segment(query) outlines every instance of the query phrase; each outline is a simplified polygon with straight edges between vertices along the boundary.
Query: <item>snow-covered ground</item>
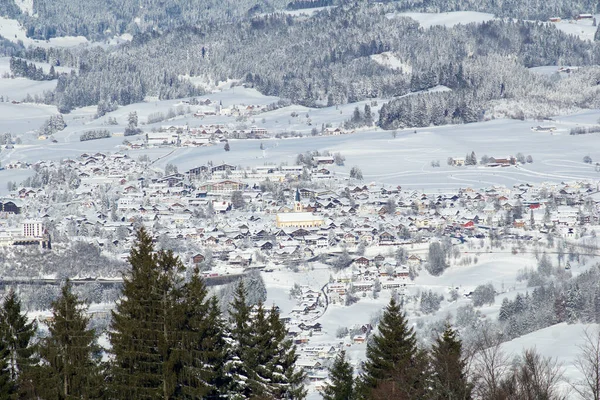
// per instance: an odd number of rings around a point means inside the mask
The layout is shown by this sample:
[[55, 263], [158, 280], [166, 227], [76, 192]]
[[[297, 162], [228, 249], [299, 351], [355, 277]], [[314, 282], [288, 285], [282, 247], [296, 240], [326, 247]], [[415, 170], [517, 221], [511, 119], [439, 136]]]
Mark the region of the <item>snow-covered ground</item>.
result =
[[284, 10], [280, 11], [282, 12], [289, 15], [298, 17], [299, 16], [311, 16], [317, 12], [318, 12], [335, 7], [336, 6], [325, 6], [325, 7], [303, 8], [304, 9], [290, 10]]
[[[571, 20], [565, 19], [555, 23], [556, 28], [568, 34], [578, 36], [582, 40], [588, 40], [593, 41], [594, 37], [597, 27], [593, 26], [593, 20], [589, 19], [585, 20]], [[593, 17], [600, 18], [600, 14], [597, 14]]]
[[[393, 18], [402, 16], [411, 18], [419, 22], [423, 28], [429, 28], [433, 26], [440, 25], [450, 27], [460, 24], [479, 23], [486, 22], [495, 19], [493, 14], [471, 11], [457, 11], [455, 12], [433, 13], [410, 12], [387, 14], [388, 18]], [[583, 40], [594, 40], [594, 35], [597, 29], [593, 24], [593, 19], [577, 20], [565, 19], [558, 22], [543, 21], [549, 24], [554, 24], [556, 28], [568, 34], [577, 36]], [[596, 19], [600, 18], [600, 14], [593, 15]]]
[[[561, 323], [517, 338], [504, 344], [502, 348], [506, 353], [513, 355], [521, 354], [525, 349], [534, 349], [543, 356], [552, 358], [556, 360], [564, 373], [565, 382], [563, 382], [561, 386], [566, 393], [571, 389], [569, 383], [574, 383], [581, 379], [581, 374], [576, 367], [575, 362], [580, 353], [580, 346], [584, 344], [584, 337], [586, 330], [593, 332], [598, 328], [598, 324], [577, 324], [569, 325], [565, 323]], [[569, 398], [580, 398], [571, 392]]]
[[540, 75], [551, 76], [555, 74], [560, 73], [558, 76], [562, 77], [568, 77], [568, 73], [566, 71], [574, 70], [578, 68], [574, 66], [543, 66], [539, 67], [535, 67], [529, 68], [529, 70]]
[[471, 11], [455, 11], [457, 12], [434, 13], [409, 12], [401, 13], [387, 14], [388, 18], [392, 18], [402, 16], [411, 18], [417, 21], [425, 28], [429, 28], [436, 25], [441, 25], [451, 27], [459, 24], [480, 23], [494, 19], [493, 14]]
[[33, 0], [14, 0], [15, 4], [19, 7], [22, 13], [32, 15], [33, 13]]
[[406, 74], [412, 73], [412, 66], [404, 62], [397, 57], [391, 52], [384, 52], [382, 53], [369, 56], [373, 59], [373, 60], [382, 65], [391, 69], [398, 70]]
[[[285, 162], [293, 164], [298, 153], [313, 150], [326, 150], [343, 153], [347, 161], [340, 174], [344, 175], [354, 165], [361, 167], [366, 182], [393, 184], [420, 189], [443, 189], [470, 186], [512, 185], [516, 183], [587, 179], [598, 180], [600, 176], [593, 165], [583, 163], [583, 157], [589, 155], [593, 161], [600, 160], [597, 134], [572, 136], [567, 133], [573, 127], [595, 125], [600, 115], [599, 110], [589, 110], [542, 123], [538, 121], [499, 120], [463, 125], [398, 130], [395, 139], [390, 132], [377, 129], [365, 130], [346, 135], [263, 140], [265, 151], [260, 150], [260, 142], [255, 140], [230, 140], [231, 152], [224, 152], [222, 146], [190, 148], [161, 148], [131, 151], [131, 155], [149, 154], [152, 158], [164, 157], [155, 164], [160, 167], [170, 163], [176, 164], [182, 171], [195, 167], [199, 160], [210, 160], [251, 166]], [[144, 122], [150, 113], [164, 112], [181, 104], [180, 100], [141, 102], [123, 107], [98, 120], [91, 120], [96, 107], [81, 108], [64, 117], [69, 127], [54, 135], [59, 143], [37, 140], [36, 135], [30, 132], [40, 127], [46, 118], [56, 113], [56, 107], [41, 105], [0, 103], [0, 117], [3, 129], [23, 138], [24, 145], [0, 153], [1, 162], [16, 161], [34, 162], [43, 158], [59, 159], [89, 150], [116, 151], [124, 140], [119, 137], [80, 143], [79, 136], [86, 130], [102, 128], [116, 133], [123, 132], [129, 112], [137, 111], [140, 122]], [[313, 127], [319, 129], [326, 123], [336, 127], [350, 118], [355, 107], [362, 109], [368, 101], [340, 106], [315, 109], [295, 105], [251, 117], [243, 123], [230, 116], [212, 116], [201, 119], [183, 116], [156, 124], [141, 126], [145, 131], [168, 124], [194, 126], [216, 124], [226, 124], [234, 128], [241, 125], [264, 127], [270, 132], [297, 131], [308, 135]], [[534, 163], [516, 167], [492, 168], [482, 166], [462, 167], [449, 167], [445, 161], [450, 157], [463, 157], [473, 150], [479, 158], [484, 155], [501, 158], [520, 153], [533, 156]], [[236, 104], [269, 104], [277, 101], [277, 97], [266, 97], [252, 89], [237, 87], [205, 96], [216, 102], [222, 101], [224, 107]], [[531, 128], [538, 125], [552, 125], [556, 127], [555, 133], [532, 132]], [[108, 116], [118, 119], [119, 126], [104, 125]], [[380, 100], [372, 109], [376, 120], [379, 108], [385, 100]], [[440, 168], [431, 167], [431, 161], [440, 161]]]
[[73, 47], [82, 44], [89, 43], [87, 39], [83, 36], [73, 37], [65, 37], [53, 38], [46, 41], [27, 38], [25, 28], [16, 20], [4, 17], [0, 17], [0, 35], [13, 42], [23, 41], [21, 42], [27, 47], [31, 45], [38, 47], [42, 47], [46, 48], [53, 47]]

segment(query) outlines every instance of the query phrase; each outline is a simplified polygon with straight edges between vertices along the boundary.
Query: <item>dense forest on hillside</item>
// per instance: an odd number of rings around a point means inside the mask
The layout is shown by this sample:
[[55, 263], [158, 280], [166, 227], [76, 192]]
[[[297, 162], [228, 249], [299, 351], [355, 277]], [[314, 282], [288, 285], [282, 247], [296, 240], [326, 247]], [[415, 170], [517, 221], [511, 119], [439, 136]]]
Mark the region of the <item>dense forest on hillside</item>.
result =
[[[284, 9], [296, 9], [329, 5], [349, 4], [356, 2], [351, 0], [318, 1], [260, 0], [231, 0], [223, 1], [209, 0], [126, 0], [120, 1], [110, 0], [86, 1], [82, 2], [66, 0], [34, 0], [33, 15], [22, 13], [13, 0], [0, 3], [0, 15], [19, 19], [27, 29], [28, 36], [40, 39], [71, 35], [82, 35], [96, 40], [126, 33], [134, 34], [151, 30], [166, 31], [182, 26], [202, 26], [226, 22], [238, 22], [248, 17]], [[580, 13], [592, 13], [598, 11], [598, 2], [591, 0], [537, 0], [533, 1], [493, 0], [400, 0], [383, 2], [393, 3], [401, 11], [444, 12], [466, 10], [488, 12], [500, 17], [546, 20], [553, 16], [567, 18]], [[369, 3], [381, 3], [370, 0]]]
[[[124, 104], [140, 101], [147, 95], [155, 95], [164, 99], [202, 94], [202, 89], [193, 86], [181, 76], [203, 76], [207, 81], [218, 82], [230, 78], [239, 79], [267, 95], [276, 95], [307, 106], [340, 104], [376, 97], [393, 97], [442, 85], [449, 87], [457, 93], [440, 95], [453, 98], [450, 102], [460, 104], [478, 103], [475, 108], [483, 108], [482, 101], [513, 96], [520, 92], [523, 83], [536, 81], [524, 67], [547, 65], [594, 65], [600, 57], [596, 45], [565, 34], [549, 24], [508, 20], [496, 20], [480, 24], [461, 25], [451, 28], [439, 26], [423, 30], [415, 20], [404, 17], [389, 17], [397, 5], [360, 3], [326, 10], [311, 18], [298, 20], [284, 14], [270, 14], [234, 24], [223, 25], [218, 28], [181, 28], [165, 34], [151, 33], [139, 35], [129, 44], [116, 48], [104, 49], [99, 47], [69, 50], [31, 50], [23, 55], [27, 58], [78, 68], [79, 73], [61, 76], [55, 93], [46, 97], [46, 101], [57, 104], [62, 112], [100, 102]], [[388, 51], [408, 66], [401, 71], [378, 64], [369, 56]], [[444, 120], [472, 121], [470, 110], [460, 110], [457, 114], [454, 106], [453, 117], [444, 116]], [[403, 120], [399, 125], [422, 125], [428, 122], [412, 123]]]
[[[141, 101], [149, 95], [165, 99], [202, 95], [204, 88], [192, 84], [186, 77], [201, 77], [209, 85], [232, 78], [265, 94], [278, 96], [306, 106], [336, 105], [371, 98], [396, 98], [381, 109], [379, 125], [387, 129], [471, 122], [483, 119], [506, 116], [515, 118], [547, 116], [580, 108], [597, 107], [597, 70], [591, 67], [600, 63], [600, 48], [595, 42], [585, 41], [560, 31], [551, 23], [507, 19], [500, 19], [451, 27], [437, 26], [425, 29], [412, 19], [398, 15], [401, 10], [424, 8], [438, 10], [435, 2], [413, 3], [400, 1], [387, 3], [355, 2], [324, 9], [310, 17], [297, 18], [282, 12], [264, 13], [201, 24], [189, 12], [184, 19], [172, 17], [163, 31], [139, 29], [131, 42], [117, 47], [92, 47], [65, 49], [4, 49], [5, 54], [17, 53], [25, 59], [72, 67], [78, 72], [59, 75], [57, 89], [36, 100], [55, 105], [64, 113], [78, 107], [101, 104], [125, 105]], [[586, 66], [567, 80], [533, 74], [527, 68], [547, 65], [567, 65]], [[396, 59], [396, 67], [380, 64], [371, 57], [383, 53]], [[441, 84], [451, 90], [418, 96], [402, 97], [407, 94], [435, 88]], [[261, 8], [276, 9], [284, 4], [262, 3]], [[241, 10], [249, 4], [239, 3], [235, 10]], [[20, 71], [13, 70], [13, 75], [24, 76]], [[91, 25], [81, 22], [82, 29]]]

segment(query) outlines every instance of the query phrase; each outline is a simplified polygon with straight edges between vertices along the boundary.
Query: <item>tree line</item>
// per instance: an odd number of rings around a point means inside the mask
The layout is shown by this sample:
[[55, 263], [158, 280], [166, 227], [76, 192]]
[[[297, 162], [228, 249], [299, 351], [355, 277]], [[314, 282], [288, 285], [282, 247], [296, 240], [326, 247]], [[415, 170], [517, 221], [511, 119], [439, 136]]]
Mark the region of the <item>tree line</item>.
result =
[[84, 141], [108, 138], [112, 136], [110, 132], [111, 131], [109, 131], [105, 129], [101, 129], [97, 130], [93, 130], [87, 131], [80, 135], [80, 141]]
[[52, 314], [47, 323], [48, 334], [36, 339], [37, 323], [28, 323], [15, 292], [9, 292], [0, 311], [0, 398], [83, 399], [176, 399], [222, 398], [237, 399], [251, 398], [260, 399], [303, 399], [306, 392], [303, 385], [305, 375], [295, 367], [297, 354], [275, 307], [267, 309], [262, 303], [255, 307], [250, 307], [246, 299], [247, 291], [242, 282], [237, 287], [227, 317], [221, 313], [216, 297], [210, 297], [199, 271], [195, 270], [187, 280], [183, 278], [184, 266], [172, 251], [155, 251], [151, 237], [143, 230], [139, 230], [128, 260], [131, 268], [125, 272], [121, 296], [112, 312], [108, 337], [111, 345], [107, 361], [103, 361], [96, 331], [90, 329], [86, 306], [73, 291], [68, 280], [62, 287], [60, 296], [52, 304]]
[[56, 79], [58, 76], [53, 65], [51, 66], [48, 74], [45, 73], [43, 67], [38, 67], [33, 63], [29, 63], [25, 60], [19, 59], [12, 56], [9, 63], [10, 70], [13, 75], [17, 77], [23, 77], [38, 81], [51, 80]]
[[[183, 263], [169, 250], [155, 250], [152, 238], [141, 228], [128, 258], [129, 267], [125, 272], [122, 293], [111, 315], [108, 336], [111, 348], [103, 352], [98, 343], [98, 333], [91, 328], [86, 305], [74, 292], [69, 280], [62, 286], [59, 297], [52, 303], [51, 315], [46, 321], [47, 333], [39, 336], [37, 322], [29, 322], [14, 291], [9, 291], [0, 307], [0, 398], [75, 399], [124, 399], [129, 398], [176, 399], [302, 399], [306, 397], [305, 374], [296, 367], [298, 355], [275, 306], [268, 309], [259, 301], [257, 307], [250, 306], [247, 287], [241, 281], [231, 294], [227, 314], [223, 313], [216, 297], [211, 297], [197, 269], [187, 275]], [[562, 399], [559, 385], [563, 380], [561, 367], [554, 361], [529, 349], [511, 363], [499, 345], [507, 338], [490, 332], [499, 330], [482, 329], [475, 343], [465, 347], [457, 331], [447, 322], [429, 349], [420, 344], [396, 296], [392, 296], [367, 344], [366, 359], [356, 371], [342, 351], [330, 367], [330, 379], [322, 393], [325, 400], [430, 399]], [[586, 377], [600, 374], [598, 335], [587, 332], [577, 366]], [[519, 296], [513, 301], [505, 300], [500, 311], [500, 320], [508, 320], [528, 307], [528, 296]], [[573, 382], [573, 388], [585, 398], [597, 398], [600, 388], [592, 378]], [[544, 302], [556, 308], [562, 304], [534, 291], [533, 297], [541, 300], [531, 309], [545, 317], [540, 305]], [[597, 282], [598, 269], [593, 269], [577, 283], [591, 287]], [[565, 304], [586, 303], [586, 295], [568, 294]], [[540, 273], [548, 275], [547, 266], [542, 266]], [[562, 312], [569, 319], [570, 311]]]
[[570, 383], [563, 377], [563, 370], [556, 360], [542, 356], [534, 350], [526, 350], [512, 361], [502, 349], [500, 337], [487, 330], [482, 331], [477, 342], [471, 346], [464, 346], [457, 332], [447, 322], [429, 350], [419, 345], [413, 329], [409, 324], [400, 304], [392, 297], [379, 322], [378, 331], [370, 339], [367, 345], [366, 361], [361, 365], [357, 374], [343, 351], [335, 359], [330, 370], [330, 381], [325, 386], [322, 393], [325, 400], [360, 400], [391, 399], [407, 400], [420, 399], [458, 400], [477, 399], [495, 400], [516, 399], [537, 400], [541, 399], [554, 400], [565, 399], [566, 395], [561, 385], [566, 384], [585, 399], [598, 398], [600, 386], [594, 379], [600, 371], [598, 360], [600, 353], [600, 334], [589, 331], [584, 332], [584, 341], [576, 365], [584, 378]]
[[[214, 82], [236, 78], [268, 95], [274, 95], [308, 106], [344, 104], [368, 98], [395, 97], [441, 85], [451, 88], [454, 92], [400, 99], [410, 103], [421, 101], [403, 113], [401, 103], [386, 114], [400, 120], [397, 126], [421, 126], [453, 122], [469, 122], [478, 120], [488, 101], [501, 98], [518, 98], [522, 93], [535, 92], [532, 88], [548, 86], [547, 80], [532, 78], [525, 67], [545, 65], [594, 65], [599, 58], [598, 46], [566, 34], [547, 24], [508, 20], [500, 20], [450, 27], [436, 26], [423, 31], [415, 20], [405, 17], [387, 18], [403, 7], [395, 2], [374, 7], [366, 3], [354, 3], [328, 9], [302, 21], [283, 14], [256, 16], [250, 21], [174, 31], [161, 34], [140, 34], [130, 43], [114, 48], [26, 50], [23, 57], [76, 68], [78, 73], [61, 75], [55, 93], [43, 99], [58, 105], [61, 111], [67, 112], [74, 108], [105, 102], [125, 105], [141, 100], [147, 95], [155, 95], [163, 99], [198, 95], [203, 92], [181, 76], [204, 76]], [[400, 71], [377, 64], [369, 56], [388, 51], [411, 68]], [[384, 117], [380, 122], [384, 126], [393, 124]]]

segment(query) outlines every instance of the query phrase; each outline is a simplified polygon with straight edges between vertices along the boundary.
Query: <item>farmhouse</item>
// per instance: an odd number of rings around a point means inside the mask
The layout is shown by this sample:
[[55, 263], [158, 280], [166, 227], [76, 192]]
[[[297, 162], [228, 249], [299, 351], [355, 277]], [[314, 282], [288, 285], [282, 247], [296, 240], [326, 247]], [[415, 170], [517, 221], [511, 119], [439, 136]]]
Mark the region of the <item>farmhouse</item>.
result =
[[465, 164], [465, 158], [453, 158], [452, 161], [452, 166], [464, 166]]

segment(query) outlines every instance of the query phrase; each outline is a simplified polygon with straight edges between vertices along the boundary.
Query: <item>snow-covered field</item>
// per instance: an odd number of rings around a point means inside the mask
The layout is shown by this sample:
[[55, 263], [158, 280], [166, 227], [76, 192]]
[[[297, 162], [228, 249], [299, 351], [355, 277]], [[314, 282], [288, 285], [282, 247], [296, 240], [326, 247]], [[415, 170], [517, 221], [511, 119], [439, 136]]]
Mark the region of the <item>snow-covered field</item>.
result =
[[[493, 14], [471, 11], [455, 11], [457, 12], [433, 13], [409, 12], [401, 13], [387, 14], [388, 18], [392, 18], [402, 16], [411, 18], [419, 22], [423, 28], [429, 28], [433, 26], [440, 25], [450, 27], [460, 24], [479, 23], [486, 22], [495, 19]], [[554, 24], [556, 28], [568, 34], [577, 36], [583, 40], [589, 40], [593, 41], [596, 28], [593, 24], [593, 20], [575, 20], [565, 19], [558, 22], [554, 22], [543, 21], [550, 24]], [[600, 18], [600, 14], [593, 15], [596, 19]]]
[[388, 18], [392, 18], [402, 16], [411, 18], [419, 22], [423, 28], [429, 28], [436, 25], [441, 25], [451, 27], [459, 24], [480, 23], [494, 19], [493, 14], [470, 11], [455, 11], [457, 12], [434, 13], [409, 12], [392, 14], [388, 14]]
[[[600, 160], [600, 151], [596, 134], [572, 136], [568, 134], [571, 127], [595, 125], [600, 115], [599, 110], [591, 110], [572, 115], [558, 117], [549, 122], [505, 120], [499, 120], [463, 125], [399, 130], [395, 139], [390, 132], [373, 129], [346, 135], [263, 140], [265, 151], [260, 151], [260, 142], [253, 140], [230, 140], [231, 152], [226, 152], [219, 146], [192, 148], [161, 148], [131, 151], [131, 155], [149, 154], [152, 158], [164, 157], [154, 165], [160, 167], [172, 162], [184, 171], [195, 166], [201, 161], [210, 160], [251, 166], [285, 162], [293, 164], [298, 153], [313, 150], [326, 150], [342, 153], [346, 158], [346, 165], [340, 172], [343, 176], [354, 165], [361, 167], [366, 183], [391, 184], [420, 189], [444, 189], [471, 186], [512, 185], [523, 182], [564, 181], [583, 179], [600, 180], [600, 175], [593, 165], [583, 163], [583, 157], [589, 155], [593, 161]], [[93, 120], [94, 106], [77, 110], [64, 117], [69, 127], [54, 135], [59, 143], [37, 140], [35, 134], [27, 133], [40, 127], [44, 120], [57, 112], [54, 106], [0, 103], [0, 119], [3, 130], [22, 136], [24, 144], [8, 152], [2, 150], [0, 157], [1, 162], [16, 161], [34, 162], [43, 158], [59, 159], [89, 150], [116, 151], [123, 141], [122, 137], [79, 143], [79, 135], [86, 130], [101, 128], [117, 133], [123, 131], [129, 112], [137, 111], [140, 122], [144, 122], [149, 114], [159, 111], [164, 112], [182, 103], [177, 100], [154, 101], [121, 107], [108, 115], [117, 119], [119, 126], [106, 126], [104, 118]], [[320, 129], [324, 123], [336, 127], [350, 118], [355, 107], [363, 108], [367, 101], [335, 107], [312, 109], [301, 106], [291, 106], [251, 117], [245, 123], [228, 116], [213, 116], [200, 119], [184, 116], [152, 125], [141, 126], [146, 130], [168, 124], [194, 126], [214, 124], [227, 124], [234, 128], [240, 125], [264, 127], [270, 132], [296, 131], [308, 134], [312, 128]], [[473, 150], [479, 158], [484, 155], [501, 158], [520, 153], [533, 156], [534, 163], [516, 167], [492, 168], [482, 166], [462, 167], [449, 167], [445, 161], [450, 157], [463, 157]], [[238, 87], [206, 96], [215, 102], [222, 101], [224, 106], [235, 104], [268, 104], [279, 100], [274, 97], [266, 97], [252, 89]], [[558, 129], [553, 133], [532, 132], [531, 128], [538, 125], [553, 125]], [[376, 119], [379, 107], [386, 100], [381, 100], [372, 108]], [[431, 161], [440, 161], [440, 168], [431, 167]]]
[[[593, 20], [562, 20], [559, 22], [554, 23], [557, 29], [569, 34], [577, 36], [582, 40], [588, 40], [593, 41], [594, 37], [597, 27], [593, 26]], [[597, 14], [593, 17], [600, 18], [600, 14]]]
[[520, 337], [503, 344], [502, 350], [508, 354], [520, 354], [527, 349], [534, 349], [538, 352], [546, 357], [551, 357], [557, 361], [563, 371], [565, 380], [561, 385], [562, 390], [569, 395], [567, 398], [580, 398], [572, 391], [568, 382], [575, 383], [581, 379], [581, 374], [576, 367], [575, 362], [580, 352], [579, 346], [584, 345], [584, 335], [586, 331], [593, 332], [598, 329], [598, 325], [594, 324], [577, 324], [569, 325], [565, 323], [561, 323]]

